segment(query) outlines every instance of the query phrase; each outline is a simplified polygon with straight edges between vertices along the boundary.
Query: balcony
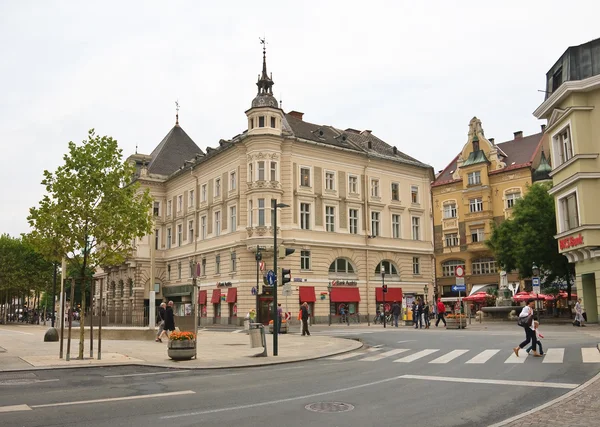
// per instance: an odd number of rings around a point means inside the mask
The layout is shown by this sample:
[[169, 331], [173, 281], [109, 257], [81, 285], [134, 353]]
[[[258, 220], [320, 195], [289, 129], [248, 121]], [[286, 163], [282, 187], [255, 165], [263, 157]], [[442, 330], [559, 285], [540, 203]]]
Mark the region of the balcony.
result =
[[481, 210], [483, 211], [473, 212], [469, 212], [465, 214], [465, 221], [492, 219], [493, 217], [493, 211], [491, 210]]
[[458, 229], [458, 218], [448, 218], [442, 220], [442, 229], [445, 230]]

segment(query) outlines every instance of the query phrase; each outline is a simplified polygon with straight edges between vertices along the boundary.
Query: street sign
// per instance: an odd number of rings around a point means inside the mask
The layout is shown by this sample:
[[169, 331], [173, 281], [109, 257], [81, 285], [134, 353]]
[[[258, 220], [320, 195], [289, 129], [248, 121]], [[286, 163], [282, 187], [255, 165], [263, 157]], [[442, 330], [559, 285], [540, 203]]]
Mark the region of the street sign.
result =
[[256, 295], [257, 292], [256, 287], [252, 287], [251, 292], [252, 295]]
[[455, 291], [461, 292], [465, 292], [466, 290], [466, 286], [464, 285], [453, 285], [451, 289], [453, 290], [451, 291], [457, 292]]
[[539, 286], [540, 284], [540, 278], [538, 277], [533, 277], [532, 280], [532, 285], [535, 286]]
[[264, 261], [260, 261], [259, 263], [259, 267], [260, 271], [264, 271], [265, 267], [265, 263]]
[[293, 292], [291, 285], [291, 284], [288, 283], [282, 287], [282, 295], [287, 297], [288, 296], [292, 296]]
[[276, 281], [276, 275], [274, 271], [273, 270], [269, 270], [266, 275], [266, 277], [267, 281], [270, 286], [274, 286], [274, 285]]
[[465, 285], [465, 281], [464, 277], [457, 277], [456, 280], [456, 285], [460, 286], [464, 286]]
[[459, 265], [455, 267], [455, 275], [457, 278], [461, 278], [464, 277], [464, 267], [463, 267]]
[[540, 294], [541, 292], [541, 287], [538, 285], [534, 285], [532, 288], [532, 292], [535, 294]]

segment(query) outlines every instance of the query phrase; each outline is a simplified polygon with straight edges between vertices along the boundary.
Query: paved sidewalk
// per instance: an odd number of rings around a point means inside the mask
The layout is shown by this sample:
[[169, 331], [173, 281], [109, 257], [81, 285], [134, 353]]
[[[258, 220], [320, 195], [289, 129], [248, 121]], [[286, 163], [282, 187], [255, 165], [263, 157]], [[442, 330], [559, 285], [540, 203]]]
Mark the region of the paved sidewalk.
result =
[[[90, 357], [90, 340], [84, 340], [84, 360], [78, 360], [79, 339], [71, 340], [70, 361], [66, 361], [67, 340], [65, 338], [63, 358], [59, 358], [60, 342], [44, 342], [43, 338], [48, 327], [35, 325], [0, 325], [0, 371], [26, 370], [56, 367], [71, 367], [136, 364], [173, 368], [204, 369], [244, 367], [294, 362], [319, 358], [351, 351], [362, 347], [362, 343], [354, 340], [313, 335], [304, 337], [296, 333], [279, 335], [278, 356], [272, 356], [273, 335], [266, 333], [268, 357], [253, 357], [262, 352], [262, 348], [250, 348], [250, 337], [245, 333], [206, 331], [199, 331], [197, 358], [187, 361], [173, 361], [167, 356], [167, 342], [159, 343], [152, 340], [102, 340], [101, 360], [97, 360], [98, 342], [94, 339], [94, 355]], [[78, 328], [72, 335], [79, 337]]]

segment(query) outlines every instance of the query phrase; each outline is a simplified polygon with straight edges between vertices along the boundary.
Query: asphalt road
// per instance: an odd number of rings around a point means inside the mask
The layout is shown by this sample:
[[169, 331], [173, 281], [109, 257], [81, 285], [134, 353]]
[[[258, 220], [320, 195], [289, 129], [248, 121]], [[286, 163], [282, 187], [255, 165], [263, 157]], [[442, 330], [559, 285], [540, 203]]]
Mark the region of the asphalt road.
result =
[[519, 330], [466, 331], [386, 329], [370, 327], [350, 330], [313, 328], [313, 333], [359, 338], [367, 344], [366, 348], [334, 358], [278, 366], [210, 371], [186, 371], [127, 366], [123, 367], [52, 370], [0, 374], [0, 422], [7, 426], [203, 426], [258, 426], [273, 425], [290, 427], [316, 425], [339, 426], [389, 426], [403, 424], [435, 426], [486, 426], [537, 406], [563, 394], [589, 379], [599, 371], [600, 364], [586, 348], [594, 348], [598, 341], [584, 334], [574, 334], [564, 328], [546, 332], [547, 359], [521, 356], [523, 363], [513, 363], [512, 349], [522, 338]]

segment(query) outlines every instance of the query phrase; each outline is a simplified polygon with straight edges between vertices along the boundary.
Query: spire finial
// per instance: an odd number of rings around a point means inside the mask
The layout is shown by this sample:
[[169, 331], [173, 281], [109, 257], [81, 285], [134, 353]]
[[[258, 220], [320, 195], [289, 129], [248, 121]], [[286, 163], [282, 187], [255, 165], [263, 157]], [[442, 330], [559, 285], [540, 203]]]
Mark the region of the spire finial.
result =
[[179, 125], [178, 115], [179, 109], [179, 105], [178, 101], [179, 100], [175, 101], [176, 109], [176, 125]]
[[135, 153], [136, 155], [138, 152], [138, 145], [136, 142]]
[[260, 44], [262, 44], [263, 48], [263, 61], [262, 78], [264, 79], [268, 78], [267, 74], [266, 61], [266, 43], [267, 45], [266, 37], [261, 38], [259, 37]]

